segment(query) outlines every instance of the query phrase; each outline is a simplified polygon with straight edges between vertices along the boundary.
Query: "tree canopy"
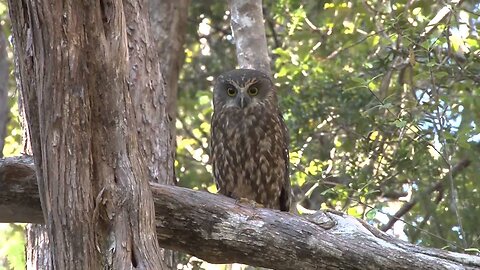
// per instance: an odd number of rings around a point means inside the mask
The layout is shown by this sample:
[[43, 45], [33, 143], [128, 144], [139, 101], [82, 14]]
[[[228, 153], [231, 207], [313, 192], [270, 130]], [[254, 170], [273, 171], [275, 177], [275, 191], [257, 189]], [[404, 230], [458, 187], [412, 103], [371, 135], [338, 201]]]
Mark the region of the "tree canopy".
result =
[[[325, 208], [333, 208], [364, 219], [386, 230], [393, 226], [394, 214], [404, 206], [404, 211], [398, 213], [394, 234], [415, 243], [454, 250], [478, 248], [480, 232], [477, 223], [480, 212], [479, 181], [479, 112], [480, 53], [478, 40], [479, 6], [474, 0], [448, 3], [425, 1], [284, 1], [264, 2], [265, 23], [275, 80], [279, 93], [282, 109], [291, 134], [290, 153], [292, 183], [295, 187], [300, 212]], [[210, 128], [212, 80], [220, 73], [235, 67], [234, 38], [230, 30], [228, 6], [224, 3], [216, 1], [191, 2], [186, 48], [186, 59], [179, 84], [178, 121], [176, 174], [181, 186], [215, 191], [210, 172], [208, 143]]]

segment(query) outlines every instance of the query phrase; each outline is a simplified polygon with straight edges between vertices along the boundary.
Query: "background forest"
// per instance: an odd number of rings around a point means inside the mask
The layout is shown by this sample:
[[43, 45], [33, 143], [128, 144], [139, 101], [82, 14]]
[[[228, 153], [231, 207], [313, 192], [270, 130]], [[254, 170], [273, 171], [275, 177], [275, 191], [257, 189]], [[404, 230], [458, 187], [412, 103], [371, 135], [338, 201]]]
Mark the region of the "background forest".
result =
[[[291, 179], [299, 213], [306, 213], [320, 209], [332, 208], [360, 218], [407, 241], [421, 245], [463, 252], [479, 253], [480, 243], [480, 119], [480, 67], [479, 26], [480, 4], [476, 1], [390, 1], [386, 0], [356, 1], [281, 0], [264, 2], [265, 28], [282, 109], [290, 134]], [[190, 2], [185, 46], [185, 60], [180, 73], [177, 108], [177, 152], [175, 167], [179, 186], [216, 192], [212, 179], [208, 145], [210, 129], [212, 83], [215, 77], [224, 71], [236, 68], [234, 37], [231, 32], [227, 1], [204, 0]], [[0, 78], [0, 82], [8, 87], [8, 106], [10, 113], [2, 156], [12, 156], [21, 153], [21, 130], [18, 122], [17, 93], [15, 87], [11, 44], [7, 44], [10, 78]], [[23, 226], [3, 224], [0, 228], [0, 269], [24, 269]], [[0, 18], [3, 35], [0, 41], [10, 39], [10, 26], [6, 1], [0, 1]]]

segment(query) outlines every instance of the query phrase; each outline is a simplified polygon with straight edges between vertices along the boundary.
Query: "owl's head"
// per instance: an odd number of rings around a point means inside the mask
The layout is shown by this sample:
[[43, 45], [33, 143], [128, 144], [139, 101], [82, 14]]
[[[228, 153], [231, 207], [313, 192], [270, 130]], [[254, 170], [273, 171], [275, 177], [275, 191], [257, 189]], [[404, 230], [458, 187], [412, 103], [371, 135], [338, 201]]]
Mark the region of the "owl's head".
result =
[[214, 89], [214, 108], [233, 108], [244, 109], [259, 105], [263, 105], [267, 102], [277, 101], [273, 84], [269, 77], [264, 73], [256, 70], [248, 69], [236, 69], [222, 74], [217, 79]]

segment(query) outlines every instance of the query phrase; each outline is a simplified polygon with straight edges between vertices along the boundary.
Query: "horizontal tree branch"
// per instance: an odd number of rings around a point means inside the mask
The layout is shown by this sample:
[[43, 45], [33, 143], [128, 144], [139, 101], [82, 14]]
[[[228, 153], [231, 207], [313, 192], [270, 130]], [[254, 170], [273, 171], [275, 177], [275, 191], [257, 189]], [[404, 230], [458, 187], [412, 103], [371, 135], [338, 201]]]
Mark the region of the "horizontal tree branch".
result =
[[[288, 213], [265, 209], [246, 204], [241, 204], [227, 197], [184, 188], [151, 183], [155, 204], [157, 235], [159, 242], [162, 246], [186, 252], [213, 263], [227, 263], [236, 262], [278, 269], [478, 269], [480, 265], [480, 257], [441, 250], [419, 247], [394, 238], [376, 229], [362, 221], [340, 213], [322, 212], [312, 216], [298, 216]], [[0, 222], [35, 222], [39, 223], [43, 221], [38, 193], [35, 182], [35, 173], [32, 159], [28, 157], [0, 159]]]

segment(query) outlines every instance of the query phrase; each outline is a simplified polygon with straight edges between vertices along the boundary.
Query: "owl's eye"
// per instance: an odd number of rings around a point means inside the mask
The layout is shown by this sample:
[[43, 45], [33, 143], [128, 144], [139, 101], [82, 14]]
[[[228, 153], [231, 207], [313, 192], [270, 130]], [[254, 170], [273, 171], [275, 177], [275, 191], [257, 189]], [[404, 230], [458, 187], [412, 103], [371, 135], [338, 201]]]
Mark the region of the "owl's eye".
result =
[[248, 94], [252, 96], [256, 96], [257, 95], [259, 91], [257, 87], [250, 87], [248, 90]]
[[227, 94], [232, 97], [236, 95], [237, 91], [235, 88], [229, 87], [227, 90]]

